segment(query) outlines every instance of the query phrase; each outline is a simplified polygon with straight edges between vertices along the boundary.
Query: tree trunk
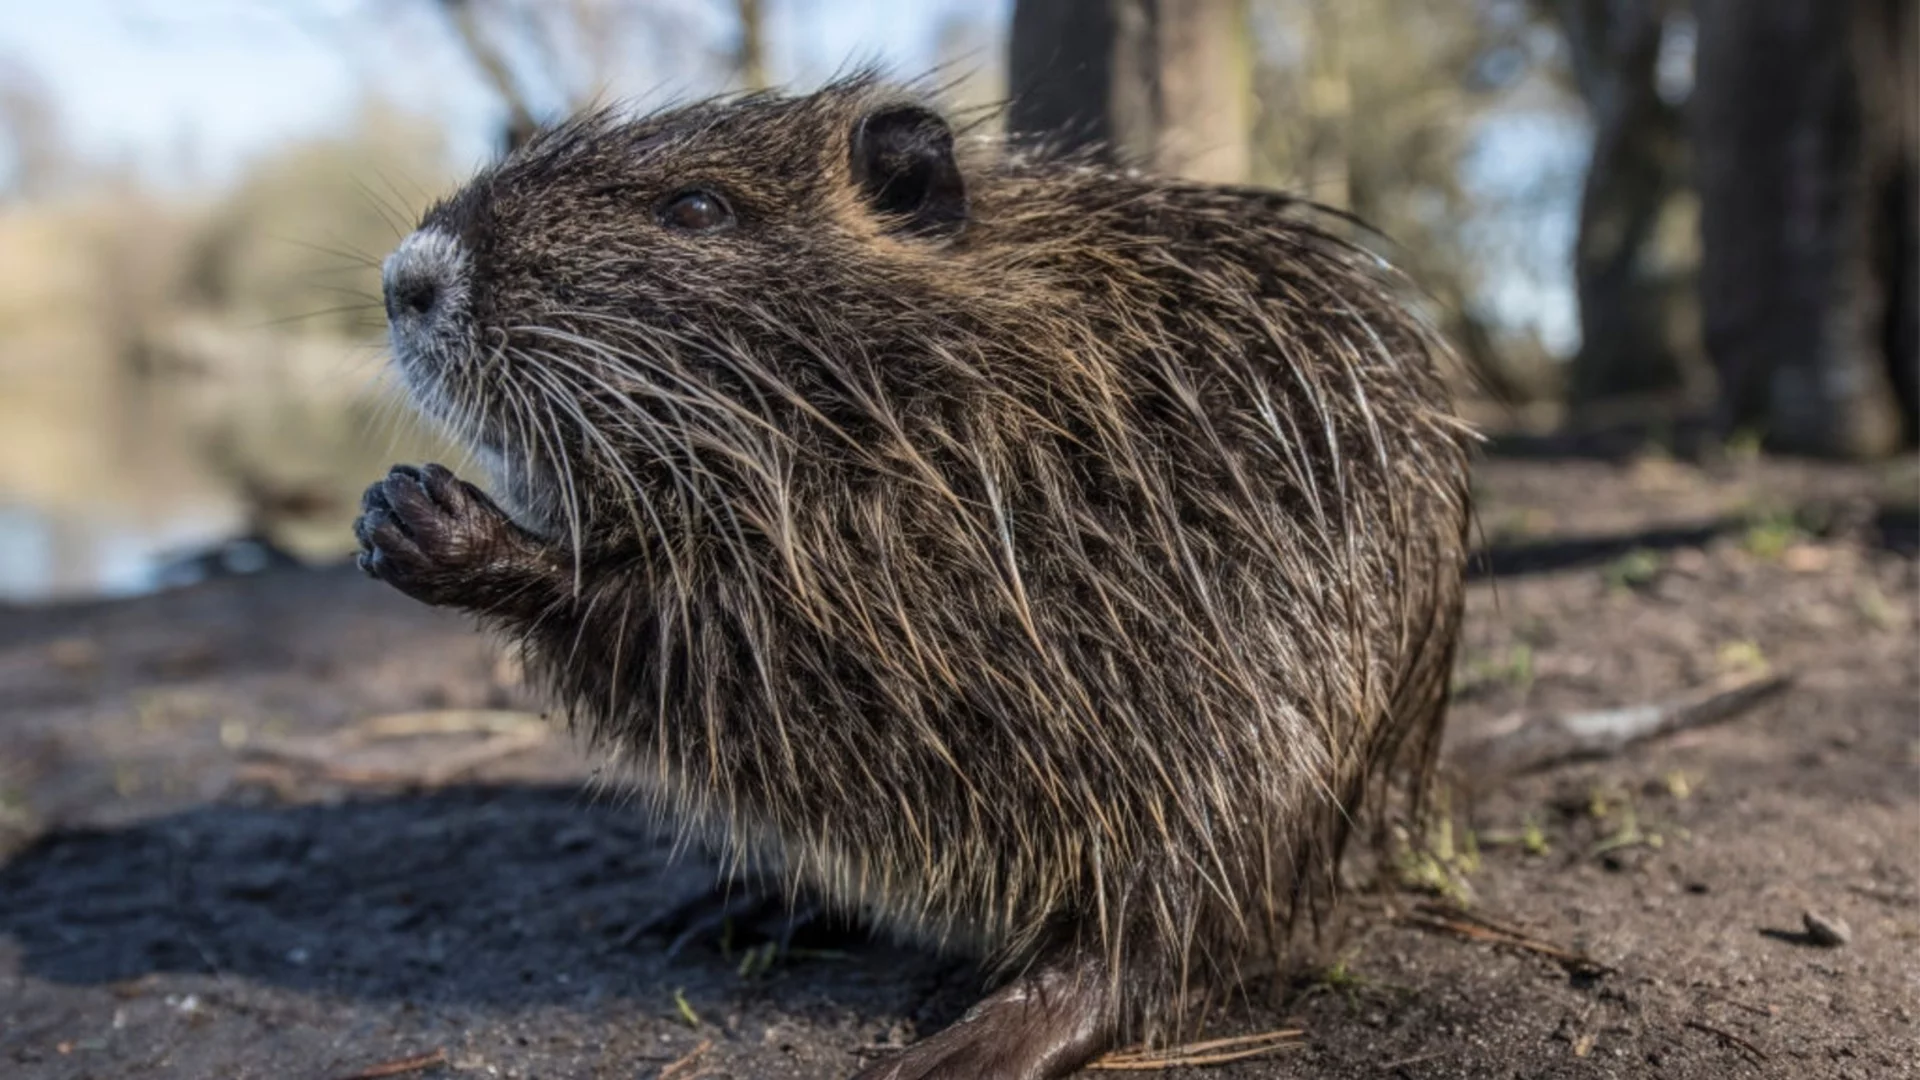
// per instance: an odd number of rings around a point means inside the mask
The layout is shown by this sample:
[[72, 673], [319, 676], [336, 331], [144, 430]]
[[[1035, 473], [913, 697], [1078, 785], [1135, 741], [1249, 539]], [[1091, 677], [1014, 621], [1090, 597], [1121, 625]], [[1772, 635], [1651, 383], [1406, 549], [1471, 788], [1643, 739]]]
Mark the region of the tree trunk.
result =
[[1556, 0], [1553, 6], [1570, 48], [1575, 79], [1594, 128], [1593, 150], [1583, 193], [1574, 269], [1584, 339], [1570, 371], [1569, 392], [1576, 405], [1627, 395], [1671, 395], [1699, 388], [1707, 380], [1697, 305], [1698, 250], [1685, 217], [1691, 207], [1686, 132], [1679, 106], [1662, 98], [1657, 81], [1663, 34], [1677, 0]]
[[1881, 221], [1870, 237], [1887, 299], [1882, 319], [1883, 353], [1902, 421], [1902, 441], [1908, 446], [1920, 444], [1920, 4], [1910, 0], [1875, 0], [1855, 26], [1855, 42], [1861, 57], [1860, 83], [1865, 113], [1869, 118], [1871, 151], [1867, 166]]
[[528, 142], [538, 130], [538, 123], [514, 77], [507, 57], [488, 35], [471, 0], [439, 0], [467, 54], [499, 98], [508, 113], [498, 134], [501, 153], [509, 153]]
[[1729, 429], [1760, 429], [1772, 449], [1826, 456], [1870, 456], [1891, 450], [1902, 436], [1896, 380], [1912, 383], [1914, 366], [1913, 0], [1697, 0], [1700, 34], [1694, 135], [1703, 208], [1703, 300], [1707, 341], [1722, 382], [1722, 423]]
[[1018, 0], [1012, 19], [1009, 80], [1013, 96], [1008, 122], [1013, 135], [1043, 138], [1062, 150], [1087, 152], [1109, 162], [1143, 166], [1158, 172], [1220, 182], [1243, 182], [1249, 174], [1252, 91], [1252, 61], [1245, 0]]
[[762, 0], [736, 0], [737, 36], [733, 59], [734, 76], [744, 89], [758, 91], [768, 87], [765, 58], [764, 25], [764, 8]]

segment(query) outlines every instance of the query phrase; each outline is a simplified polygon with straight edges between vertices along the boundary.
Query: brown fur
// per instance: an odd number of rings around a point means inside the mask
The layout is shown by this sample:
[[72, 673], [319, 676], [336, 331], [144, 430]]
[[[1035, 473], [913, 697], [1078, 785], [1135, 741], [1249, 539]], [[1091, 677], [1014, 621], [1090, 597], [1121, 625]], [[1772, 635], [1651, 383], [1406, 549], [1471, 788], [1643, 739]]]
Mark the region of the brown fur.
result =
[[[916, 938], [986, 954], [1006, 973], [1065, 950], [1106, 980], [1113, 1036], [1165, 1035], [1197, 998], [1282, 960], [1294, 916], [1330, 889], [1343, 841], [1369, 794], [1397, 776], [1423, 787], [1440, 729], [1462, 594], [1469, 434], [1452, 415], [1437, 343], [1384, 263], [1336, 236], [1329, 216], [1276, 194], [1160, 180], [961, 140], [964, 219], [956, 224], [879, 213], [848, 152], [861, 118], [912, 99], [863, 76], [808, 96], [723, 99], [635, 120], [591, 115], [538, 138], [426, 217], [469, 252], [469, 317], [402, 366], [419, 397], [494, 462], [496, 484], [558, 588], [517, 579], [456, 601], [495, 615], [591, 743], [626, 762], [655, 808], [693, 836]], [[664, 231], [651, 216], [660, 200], [691, 184], [723, 192], [738, 223], [707, 236]]]

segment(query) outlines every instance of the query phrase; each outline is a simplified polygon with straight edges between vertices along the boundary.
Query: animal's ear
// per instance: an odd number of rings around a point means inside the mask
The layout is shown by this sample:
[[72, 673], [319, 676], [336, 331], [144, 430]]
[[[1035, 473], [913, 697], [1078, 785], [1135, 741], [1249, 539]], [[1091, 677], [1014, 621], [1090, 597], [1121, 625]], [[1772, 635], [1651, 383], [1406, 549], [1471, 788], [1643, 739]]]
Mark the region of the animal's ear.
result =
[[866, 115], [856, 124], [851, 138], [850, 161], [853, 180], [874, 210], [890, 219], [890, 231], [921, 237], [949, 237], [957, 234], [966, 224], [968, 208], [965, 184], [955, 157], [953, 134], [946, 121], [935, 112], [917, 105], [890, 105]]

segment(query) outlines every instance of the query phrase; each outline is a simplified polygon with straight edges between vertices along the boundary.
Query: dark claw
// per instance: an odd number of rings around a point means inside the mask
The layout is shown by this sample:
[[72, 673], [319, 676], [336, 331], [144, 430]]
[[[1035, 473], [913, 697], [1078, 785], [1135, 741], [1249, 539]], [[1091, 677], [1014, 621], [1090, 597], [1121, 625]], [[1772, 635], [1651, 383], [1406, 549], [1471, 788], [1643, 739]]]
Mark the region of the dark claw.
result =
[[[363, 549], [371, 547], [376, 530], [390, 515], [390, 511], [382, 499], [379, 505], [368, 505], [362, 515], [356, 519], [353, 526], [356, 539]], [[363, 499], [363, 504], [373, 502], [372, 493], [374, 489], [370, 488], [367, 497]]]
[[404, 536], [423, 538], [430, 534], [438, 517], [444, 516], [445, 512], [433, 499], [415, 475], [390, 475], [384, 485], [391, 512], [387, 517]]
[[500, 565], [499, 555], [519, 536], [504, 514], [478, 490], [441, 465], [429, 465], [422, 468], [400, 465], [367, 489], [362, 498], [363, 513], [353, 526], [361, 551], [357, 561], [363, 571], [427, 603], [459, 604], [481, 586], [476, 576]]

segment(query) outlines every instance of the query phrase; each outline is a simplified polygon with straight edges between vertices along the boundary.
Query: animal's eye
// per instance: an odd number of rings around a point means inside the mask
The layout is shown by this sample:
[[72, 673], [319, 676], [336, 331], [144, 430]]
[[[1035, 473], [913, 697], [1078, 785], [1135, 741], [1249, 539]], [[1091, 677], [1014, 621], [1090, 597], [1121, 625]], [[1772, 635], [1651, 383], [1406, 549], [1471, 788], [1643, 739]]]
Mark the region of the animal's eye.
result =
[[667, 199], [659, 211], [661, 224], [677, 230], [696, 233], [710, 232], [726, 227], [734, 221], [731, 211], [720, 197], [708, 191], [696, 190], [679, 193]]

